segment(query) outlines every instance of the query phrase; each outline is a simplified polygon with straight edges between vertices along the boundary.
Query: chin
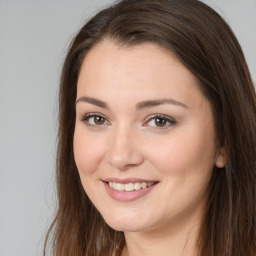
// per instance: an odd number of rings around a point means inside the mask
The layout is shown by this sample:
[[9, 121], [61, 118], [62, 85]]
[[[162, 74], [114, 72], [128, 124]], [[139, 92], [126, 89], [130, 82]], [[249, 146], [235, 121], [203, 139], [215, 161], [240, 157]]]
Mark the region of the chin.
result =
[[111, 221], [112, 222], [107, 222], [108, 225], [113, 229], [117, 231], [128, 232], [139, 232], [144, 230], [144, 228], [140, 225], [136, 225], [132, 224], [132, 225], [129, 223], [119, 223]]
[[111, 215], [109, 216], [103, 216], [103, 217], [105, 221], [109, 226], [115, 230], [119, 231], [128, 232], [138, 232], [143, 231], [148, 229], [150, 225], [147, 224], [145, 218], [138, 217], [134, 216], [121, 215], [113, 216], [115, 215]]

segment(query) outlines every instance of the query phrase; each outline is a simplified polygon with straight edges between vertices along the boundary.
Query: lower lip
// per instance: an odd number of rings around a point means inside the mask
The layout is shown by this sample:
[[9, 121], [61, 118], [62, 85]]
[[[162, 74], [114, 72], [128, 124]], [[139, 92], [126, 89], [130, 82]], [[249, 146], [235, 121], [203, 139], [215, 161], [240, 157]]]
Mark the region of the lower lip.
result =
[[104, 182], [105, 187], [107, 192], [110, 196], [112, 198], [116, 200], [126, 202], [133, 201], [145, 195], [150, 192], [154, 188], [156, 184], [153, 185], [149, 187], [144, 188], [139, 190], [129, 191], [120, 191], [112, 189], [108, 184]]

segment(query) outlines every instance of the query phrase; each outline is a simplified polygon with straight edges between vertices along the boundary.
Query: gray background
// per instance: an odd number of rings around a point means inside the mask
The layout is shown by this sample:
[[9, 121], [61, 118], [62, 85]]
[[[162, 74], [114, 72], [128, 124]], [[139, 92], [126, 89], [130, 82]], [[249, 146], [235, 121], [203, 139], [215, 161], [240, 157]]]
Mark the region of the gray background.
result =
[[[81, 26], [85, 20], [101, 8], [107, 1], [71, 0], [44, 0], [0, 0], [0, 138], [0, 256], [29, 256], [42, 255], [43, 240], [54, 210], [55, 195], [54, 190], [54, 169], [57, 126], [56, 122], [57, 112], [56, 108], [58, 80], [63, 59], [68, 45], [72, 37]], [[205, 0], [205, 2], [212, 6], [226, 19], [233, 29], [239, 40], [245, 53], [254, 82], [256, 81], [256, 0]]]

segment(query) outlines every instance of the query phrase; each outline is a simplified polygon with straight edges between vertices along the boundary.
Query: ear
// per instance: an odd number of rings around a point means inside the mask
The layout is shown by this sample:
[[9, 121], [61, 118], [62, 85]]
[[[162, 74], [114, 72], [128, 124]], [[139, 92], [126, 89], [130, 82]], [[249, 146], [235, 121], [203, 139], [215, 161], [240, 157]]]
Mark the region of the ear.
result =
[[215, 166], [218, 168], [223, 168], [225, 165], [227, 160], [227, 156], [225, 147], [223, 147], [219, 149], [216, 155], [215, 162]]

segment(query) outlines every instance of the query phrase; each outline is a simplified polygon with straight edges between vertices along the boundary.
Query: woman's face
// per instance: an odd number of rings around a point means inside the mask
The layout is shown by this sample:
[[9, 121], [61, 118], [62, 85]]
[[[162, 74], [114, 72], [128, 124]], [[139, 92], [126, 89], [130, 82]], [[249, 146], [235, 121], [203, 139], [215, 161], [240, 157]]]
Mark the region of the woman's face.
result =
[[193, 222], [201, 216], [203, 207], [207, 196], [207, 189], [214, 165], [220, 167], [224, 166], [224, 159], [216, 148], [212, 110], [209, 103], [198, 88], [198, 82], [189, 70], [174, 56], [166, 50], [156, 45], [148, 43], [132, 47], [122, 47], [110, 41], [105, 40], [93, 48], [84, 59], [79, 76], [77, 87], [76, 120], [74, 139], [74, 156], [84, 190], [109, 225], [115, 229], [125, 231], [143, 231], [159, 229], [178, 223]]

